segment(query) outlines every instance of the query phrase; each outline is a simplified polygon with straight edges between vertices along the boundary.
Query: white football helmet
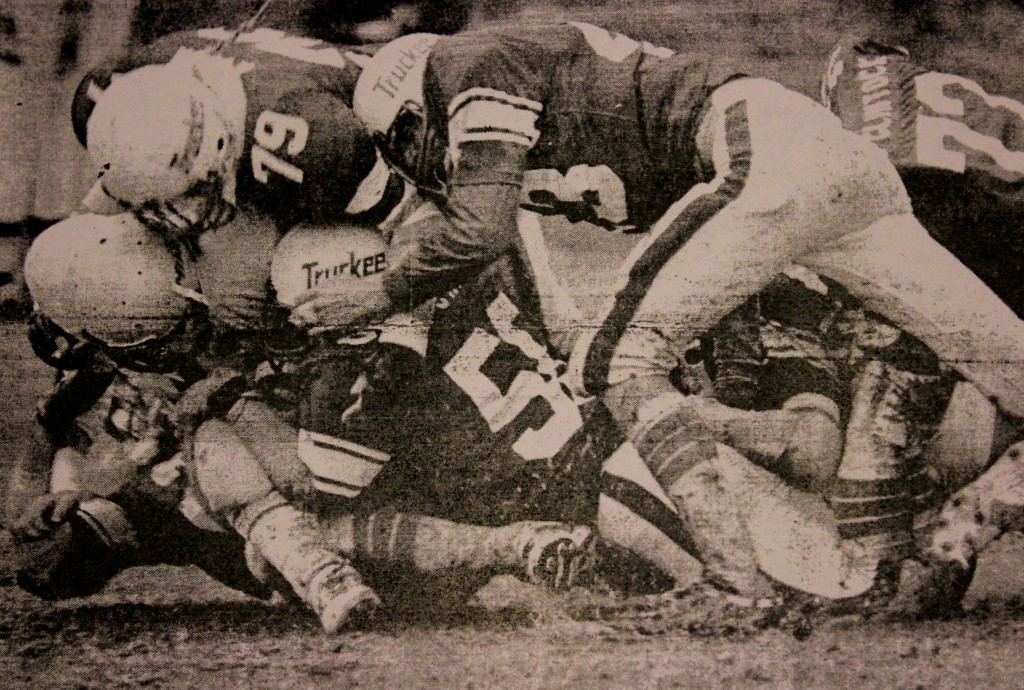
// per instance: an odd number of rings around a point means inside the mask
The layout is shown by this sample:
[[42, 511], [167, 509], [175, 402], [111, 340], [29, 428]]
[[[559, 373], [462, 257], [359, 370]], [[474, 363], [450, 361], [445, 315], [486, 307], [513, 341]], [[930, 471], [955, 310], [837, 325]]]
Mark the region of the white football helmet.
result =
[[192, 51], [181, 51], [168, 63], [141, 67], [116, 77], [99, 97], [87, 124], [87, 147], [99, 173], [99, 182], [107, 194], [135, 210], [146, 223], [166, 224], [170, 230], [204, 229], [215, 222], [224, 222], [224, 203], [234, 204], [235, 169], [244, 137], [245, 94], [239, 70], [223, 57]]
[[179, 324], [189, 306], [189, 300], [180, 293], [179, 281], [189, 272], [186, 258], [175, 256], [161, 237], [143, 226], [129, 214], [110, 216], [84, 214], [73, 216], [50, 227], [36, 238], [29, 249], [25, 263], [25, 279], [37, 309], [70, 334], [85, 333], [113, 347], [129, 347], [167, 335]]
[[279, 302], [288, 307], [295, 306], [299, 295], [315, 289], [323, 294], [344, 295], [352, 282], [383, 272], [388, 264], [388, 246], [380, 232], [374, 227], [342, 224], [323, 226], [299, 226], [288, 232], [277, 245], [271, 264], [271, 281]]
[[442, 36], [435, 34], [417, 33], [403, 36], [390, 42], [379, 50], [364, 66], [354, 89], [353, 110], [371, 133], [382, 155], [395, 170], [404, 176], [412, 176], [415, 184], [419, 165], [424, 164], [426, 142], [425, 132], [423, 83], [427, 59], [433, 46]]

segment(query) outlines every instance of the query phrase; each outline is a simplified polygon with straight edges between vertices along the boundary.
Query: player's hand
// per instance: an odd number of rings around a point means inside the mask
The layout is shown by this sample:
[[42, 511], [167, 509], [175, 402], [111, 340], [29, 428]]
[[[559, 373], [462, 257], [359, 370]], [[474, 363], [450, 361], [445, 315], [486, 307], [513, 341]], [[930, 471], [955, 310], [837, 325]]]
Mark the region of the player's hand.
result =
[[322, 294], [315, 289], [299, 295], [290, 317], [290, 321], [297, 326], [312, 329], [334, 329], [341, 330], [376, 325], [395, 312], [395, 308], [385, 290], [382, 276], [368, 276], [358, 281], [347, 281], [344, 294]]
[[82, 502], [94, 496], [90, 493], [78, 490], [66, 490], [41, 496], [32, 501], [24, 511], [21, 516], [9, 529], [15, 539], [21, 541], [31, 541], [47, 536], [57, 527], [66, 521]]
[[224, 397], [229, 400], [239, 386], [245, 382], [241, 373], [231, 368], [222, 367], [213, 370], [208, 377], [195, 383], [186, 390], [174, 405], [171, 418], [176, 436], [180, 439], [190, 439], [198, 427], [211, 413], [211, 408], [215, 407], [217, 398]]

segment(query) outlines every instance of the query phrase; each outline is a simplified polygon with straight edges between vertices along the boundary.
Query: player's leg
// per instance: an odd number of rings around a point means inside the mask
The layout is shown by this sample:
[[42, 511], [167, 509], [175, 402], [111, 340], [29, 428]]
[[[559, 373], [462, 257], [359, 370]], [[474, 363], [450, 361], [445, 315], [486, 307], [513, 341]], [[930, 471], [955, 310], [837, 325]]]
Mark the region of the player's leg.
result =
[[214, 419], [201, 424], [194, 441], [194, 471], [195, 487], [201, 494], [211, 512], [225, 520], [285, 578], [295, 591], [315, 611], [327, 632], [335, 632], [348, 623], [357, 622], [372, 614], [379, 602], [373, 591], [363, 583], [359, 574], [346, 557], [323, 547], [317, 522], [311, 514], [296, 509], [271, 484], [252, 450], [241, 441], [228, 423]]
[[812, 269], [840, 281], [865, 302], [865, 308], [880, 314], [918, 338], [936, 353], [942, 362], [955, 368], [995, 402], [1001, 410], [1015, 417], [1024, 416], [1024, 367], [1024, 323], [976, 276], [928, 235], [927, 231], [909, 214], [894, 214], [802, 257], [800, 262]]
[[[765, 80], [737, 80], [717, 90], [700, 136], [710, 141], [717, 180], [694, 190], [669, 211], [633, 255], [630, 270], [587, 354], [585, 374], [591, 387], [607, 382], [614, 388], [631, 385], [638, 390], [617, 396], [626, 403], [618, 417], [634, 424], [640, 408], [663, 392], [657, 384], [643, 391], [630, 379], [665, 380], [668, 368], [693, 338], [763, 286], [793, 260], [840, 281], [874, 308], [907, 328], [951, 361], [966, 360], [965, 370], [979, 370], [990, 391], [998, 388], [1011, 405], [1024, 389], [1012, 385], [1020, 363], [1024, 340], [1021, 322], [957, 261], [929, 238], [909, 213], [909, 202], [894, 170], [882, 153], [840, 128], [838, 122], [814, 103]], [[971, 313], [963, 296], [981, 293], [981, 315]], [[968, 330], [978, 343], [956, 342], [957, 328]], [[800, 121], [802, 136], [795, 137], [787, 123]]]
[[[841, 281], [866, 302], [865, 307], [884, 315], [928, 345], [943, 362], [958, 369], [1005, 410], [1019, 415], [1018, 397], [1024, 383], [1024, 323], [950, 253], [933, 241], [912, 216], [906, 214], [884, 218], [861, 232], [851, 234], [838, 244], [805, 257], [805, 265]], [[862, 373], [859, 390], [847, 438], [836, 510], [853, 521], [847, 523], [852, 547], [865, 549], [865, 556], [903, 553], [909, 537], [911, 487], [904, 481], [909, 470], [906, 440], [893, 436], [892, 430], [911, 434], [930, 414], [928, 399], [950, 391], [933, 373], [902, 370], [878, 363]], [[869, 489], [878, 509], [873, 516], [856, 514], [865, 504], [862, 489]]]
[[294, 503], [314, 510], [319, 514], [318, 527], [327, 546], [332, 551], [373, 564], [400, 567], [425, 575], [439, 576], [469, 571], [498, 574], [513, 574], [529, 581], [559, 589], [571, 587], [589, 568], [593, 555], [593, 542], [589, 528], [556, 522], [526, 521], [499, 527], [470, 525], [408, 512], [358, 510], [360, 491], [376, 478], [367, 474], [370, 455], [385, 463], [386, 455], [322, 432], [302, 433], [282, 421], [274, 411], [257, 399], [242, 399], [231, 412], [232, 430], [258, 462], [267, 481]]
[[926, 566], [925, 571], [913, 585], [911, 592], [915, 599], [916, 613], [923, 615], [941, 615], [959, 604], [971, 580], [977, 558], [993, 541], [1006, 532], [1024, 530], [1024, 444], [1016, 443], [1007, 450], [977, 479], [957, 491], [945, 502], [937, 516], [928, 525], [919, 552]]
[[554, 589], [569, 589], [589, 567], [592, 556], [592, 537], [590, 528], [580, 526], [572, 527], [556, 522], [526, 521], [495, 527], [458, 523], [439, 518], [385, 508], [371, 512], [347, 513], [322, 517], [320, 522], [325, 544], [331, 549], [376, 566], [402, 567], [423, 575], [459, 578], [476, 573], [492, 576], [506, 574]]
[[839, 531], [851, 552], [868, 559], [908, 555], [912, 548], [912, 529], [915, 516], [931, 492], [921, 454], [924, 444], [937, 428], [952, 392], [953, 379], [937, 374], [924, 374], [902, 370], [876, 358], [862, 363], [852, 382], [852, 402], [845, 433], [843, 455], [829, 499], [837, 515]]

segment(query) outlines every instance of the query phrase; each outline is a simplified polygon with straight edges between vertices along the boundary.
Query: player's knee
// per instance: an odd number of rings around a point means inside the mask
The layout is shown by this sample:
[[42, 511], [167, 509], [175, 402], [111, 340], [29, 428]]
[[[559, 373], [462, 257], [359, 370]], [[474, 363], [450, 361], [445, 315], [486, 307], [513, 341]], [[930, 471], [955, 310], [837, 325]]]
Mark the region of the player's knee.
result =
[[668, 377], [652, 376], [627, 378], [611, 385], [604, 393], [602, 399], [621, 429], [628, 430], [636, 424], [642, 409], [661, 396], [683, 398]]
[[203, 423], [198, 429], [194, 440], [195, 474], [198, 487], [213, 511], [217, 513], [236, 509], [265, 496], [273, 490], [273, 486], [254, 455], [225, 422], [215, 419]]

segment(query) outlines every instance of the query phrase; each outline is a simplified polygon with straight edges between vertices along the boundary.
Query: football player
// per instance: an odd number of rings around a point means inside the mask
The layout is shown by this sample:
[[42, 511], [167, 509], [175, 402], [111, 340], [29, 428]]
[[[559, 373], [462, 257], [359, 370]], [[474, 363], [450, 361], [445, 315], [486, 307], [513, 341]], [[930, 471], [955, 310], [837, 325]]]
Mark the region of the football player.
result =
[[[303, 467], [291, 458], [292, 470], [267, 470], [301, 480], [292, 491], [308, 495], [320, 490], [371, 503], [377, 495], [409, 494], [409, 484], [423, 488], [427, 511], [491, 525], [526, 518], [594, 523], [604, 541], [647, 560], [686, 592], [686, 608], [706, 616], [695, 632], [768, 625], [784, 612], [783, 602], [761, 570], [795, 587], [833, 598], [856, 596], [865, 584], [846, 570], [846, 582], [840, 585], [840, 564], [829, 523], [821, 521], [822, 505], [795, 498], [784, 482], [752, 464], [724, 442], [767, 457], [815, 468], [800, 448], [786, 448], [788, 436], [762, 427], [803, 428], [805, 447], [818, 451], [830, 426], [838, 435], [838, 417], [828, 415], [814, 395], [795, 396], [786, 409], [757, 417], [761, 427], [707, 400], [704, 405], [718, 424], [712, 431], [695, 424], [672, 430], [693, 470], [666, 494], [599, 401], [576, 398], [565, 383], [565, 337], [580, 323], [575, 305], [551, 270], [537, 215], [523, 210], [518, 219], [516, 244], [476, 280], [431, 303], [429, 338], [418, 346], [406, 339], [417, 331], [408, 325], [391, 329], [377, 341], [384, 367], [373, 366], [357, 403], [348, 389], [316, 376], [326, 386], [299, 436]], [[310, 280], [324, 281], [320, 292], [344, 297], [346, 276], [325, 269], [370, 251], [331, 250], [331, 236], [298, 228], [284, 238], [274, 259], [276, 293], [289, 301], [308, 291]], [[441, 215], [433, 204], [426, 204], [394, 232], [398, 255]], [[367, 469], [368, 447], [388, 461], [384, 468]], [[785, 524], [771, 540], [750, 525]], [[345, 448], [359, 442], [362, 459], [347, 457]], [[395, 338], [404, 334], [405, 348], [396, 348]], [[673, 607], [679, 603], [671, 596], [660, 603]], [[802, 473], [779, 471], [791, 479]]]
[[361, 64], [369, 56], [266, 28], [238, 33], [220, 27], [173, 34], [92, 70], [80, 83], [72, 108], [74, 130], [98, 167], [99, 178], [85, 203], [100, 208], [112, 200], [165, 227], [192, 234], [219, 225], [237, 208], [269, 214], [280, 228], [300, 222], [367, 213], [379, 221], [395, 201], [402, 193], [400, 181], [393, 180], [378, 160], [369, 137], [351, 111], [351, 97]]
[[[137, 408], [99, 406], [89, 427], [92, 439], [78, 455], [63, 446], [59, 451], [74, 477], [35, 501], [14, 523], [13, 532], [26, 544], [35, 543], [21, 569], [34, 592], [64, 592], [65, 562], [86, 553], [86, 564], [103, 572], [88, 581], [96, 590], [124, 564], [158, 562], [165, 549], [191, 537], [197, 542], [181, 554], [206, 554], [204, 532], [156, 529], [146, 521], [178, 506], [198, 527], [220, 533], [227, 524], [246, 537], [249, 567], [263, 574], [267, 560], [320, 617], [329, 632], [373, 608], [376, 597], [339, 551], [358, 559], [379, 578], [398, 568], [423, 578], [448, 579], [454, 573], [480, 584], [492, 575], [507, 572], [567, 586], [576, 578], [575, 568], [586, 555], [589, 531], [568, 529], [560, 523], [522, 523], [493, 528], [465, 525], [398, 512], [385, 506], [321, 521], [288, 503], [269, 480], [292, 486], [287, 475], [264, 476], [250, 458], [258, 452], [291, 456], [312, 452], [329, 465], [338, 459], [381, 461], [380, 455], [359, 456], [359, 445], [346, 442], [341, 450], [327, 443], [323, 436], [297, 444], [294, 430], [282, 439], [280, 415], [251, 395], [234, 404], [231, 394], [217, 404], [232, 407], [221, 419], [206, 420], [186, 442], [194, 444], [194, 464], [158, 447], [146, 456], [139, 455], [161, 431], [130, 423]], [[80, 216], [57, 225], [38, 239], [27, 265], [35, 296], [65, 327], [86, 332], [94, 348], [101, 341], [117, 350], [120, 324], [145, 341], [160, 340], [156, 333], [140, 334], [140, 328], [178, 327], [181, 288], [170, 290], [175, 268], [155, 236], [125, 217]], [[139, 443], [129, 448], [108, 438], [109, 417], [130, 425]], [[88, 522], [71, 533], [84, 506], [98, 506], [107, 522]], [[80, 282], [89, 273], [95, 292], [72, 288], [61, 275]], [[179, 421], [181, 402], [173, 388], [167, 401]], [[120, 299], [106, 299], [109, 294], [125, 299], [134, 310], [124, 315]], [[106, 265], [119, 267], [113, 276], [101, 269]], [[70, 253], [60, 251], [69, 244], [81, 249]], [[185, 524], [178, 514], [167, 525]], [[112, 545], [93, 543], [103, 535]], [[123, 271], [124, 266], [139, 265], [139, 271]], [[125, 553], [98, 546], [124, 547]], [[325, 537], [334, 550], [322, 548]], [[61, 391], [66, 406], [69, 388]], [[337, 377], [320, 386], [340, 383]], [[332, 479], [318, 477], [321, 486]], [[151, 493], [154, 505], [145, 503]]]
[[[243, 552], [243, 540], [193, 511], [178, 510], [183, 495], [174, 480], [178, 466], [167, 446], [169, 434], [164, 423], [183, 386], [202, 375], [192, 361], [195, 343], [202, 340], [191, 305], [171, 287], [185, 282], [181, 257], [172, 257], [159, 238], [126, 219], [77, 216], [51, 227], [38, 238], [25, 267], [37, 304], [28, 333], [34, 350], [43, 361], [59, 370], [57, 384], [38, 408], [36, 429], [28, 438], [8, 482], [4, 519], [16, 540], [18, 584], [46, 599], [88, 595], [100, 589], [113, 574], [128, 566], [155, 563], [196, 564], [227, 585], [258, 596], [268, 597], [271, 590], [248, 575]], [[88, 271], [92, 292], [67, 282], [85, 283], [82, 269]]]
[[[872, 310], [891, 318], [960, 370], [1011, 414], [1024, 414], [1020, 383], [1024, 325], [996, 296], [919, 225], [896, 170], [880, 151], [848, 132], [821, 106], [768, 80], [712, 73], [710, 66], [587, 24], [486, 29], [450, 37], [412, 36], [396, 40], [377, 52], [358, 80], [353, 104], [389, 162], [423, 189], [443, 192], [446, 220], [409, 255], [367, 288], [363, 298], [344, 305], [313, 297], [292, 314], [297, 321], [343, 325], [414, 305], [473, 276], [508, 245], [527, 169], [556, 169], [560, 177], [552, 192], [531, 196], [574, 219], [589, 219], [601, 227], [640, 227], [648, 231], [630, 258], [599, 327], [587, 329], [573, 361], [584, 391], [603, 394], [620, 424], [644, 447], [647, 435], [683, 424], [694, 415], [694, 404], [673, 387], [670, 375], [692, 340], [794, 262], [843, 283]], [[904, 538], [881, 539], [862, 544], [872, 556], [902, 550]], [[873, 467], [859, 467], [855, 480], [874, 481]], [[903, 519], [881, 530], [907, 531]], [[870, 454], [859, 452], [857, 461], [870, 465]]]
[[266, 28], [237, 32], [219, 27], [172, 34], [90, 71], [80, 84], [71, 108], [74, 130], [95, 161], [99, 178], [83, 203], [88, 210], [103, 213], [129, 211], [167, 236], [182, 236], [194, 244], [205, 273], [204, 290], [213, 320], [237, 330], [281, 330], [273, 299], [267, 300], [266, 283], [270, 257], [281, 233], [301, 221], [320, 222], [347, 217], [373, 224], [386, 218], [405, 195], [405, 184], [378, 159], [372, 140], [350, 110], [351, 96], [364, 54]]
[[[978, 82], [965, 77], [930, 70], [914, 63], [906, 49], [856, 39], [840, 43], [832, 53], [822, 84], [822, 99], [849, 129], [866, 137], [886, 151], [903, 179], [917, 215], [931, 235], [973, 271], [1018, 316], [1024, 313], [1024, 298], [1018, 278], [1023, 251], [1017, 236], [1024, 219], [1024, 104], [1012, 98], [988, 93]], [[978, 553], [1002, 532], [1019, 527], [1021, 501], [1017, 489], [1020, 483], [1019, 447], [994, 442], [991, 423], [980, 453], [955, 452], [945, 459], [959, 465], [952, 473], [969, 478], [979, 473], [993, 453], [1005, 452], [983, 476], [951, 497], [935, 522], [935, 532], [921, 553], [931, 566], [930, 576], [920, 579], [917, 594], [923, 612], [940, 613], [956, 603], [967, 589]], [[982, 402], [972, 424], [994, 419]]]
[[[377, 157], [366, 132], [350, 118], [346, 105], [360, 57], [317, 42], [262, 29], [233, 36], [222, 30], [208, 30], [167, 38], [158, 52], [146, 51], [124, 66], [145, 65], [111, 81], [92, 108], [88, 102], [89, 83], [83, 85], [78, 128], [101, 169], [97, 190], [134, 208], [137, 215], [168, 233], [197, 237], [202, 290], [214, 320], [273, 344], [288, 327], [278, 328], [273, 294], [267, 291], [270, 258], [281, 232], [300, 220], [317, 222], [347, 216], [365, 224], [383, 219], [403, 196], [404, 186]], [[192, 127], [170, 132], [171, 147], [188, 147], [190, 132], [202, 130], [204, 136], [233, 140], [242, 148], [234, 157], [226, 153], [213, 166], [201, 155], [184, 166], [190, 171], [184, 182], [159, 154], [161, 142], [151, 142], [144, 130], [158, 122], [168, 99], [189, 110], [189, 88], [210, 100], [207, 111], [220, 113], [224, 102], [243, 92], [242, 105], [249, 107], [245, 130], [225, 118], [192, 119]], [[238, 218], [221, 226], [230, 215], [210, 212], [223, 203], [210, 201], [210, 193], [236, 185]], [[345, 265], [344, 272], [361, 278], [373, 274], [377, 266], [359, 261]], [[204, 81], [197, 61], [218, 77]], [[160, 92], [148, 105], [140, 93]], [[123, 187], [110, 172], [115, 170], [129, 184]], [[130, 186], [142, 180], [152, 182], [133, 191]], [[303, 280], [318, 279], [312, 266]], [[207, 152], [221, 151], [211, 138]], [[134, 131], [132, 122], [148, 122]], [[340, 265], [326, 267], [338, 274]], [[148, 63], [168, 59], [167, 65]]]
[[[209, 513], [207, 502], [185, 478], [187, 464], [178, 453], [176, 422], [182, 417], [180, 389], [204, 380], [205, 312], [189, 297], [197, 297], [192, 261], [129, 216], [79, 215], [52, 226], [34, 242], [26, 261], [26, 275], [39, 311], [32, 343], [47, 361], [68, 373], [45, 405], [39, 447], [27, 449], [23, 476], [49, 477], [52, 463], [55, 482], [38, 496], [13, 523], [12, 531], [26, 550], [20, 573], [28, 588], [44, 595], [99, 589], [115, 572], [130, 564], [192, 562], [230, 577], [234, 586], [268, 595], [270, 590], [243, 577], [246, 559], [230, 559], [231, 553], [241, 556], [243, 542], [229, 536], [227, 525], [234, 526], [251, 546], [248, 560], [265, 557], [332, 632], [377, 602], [346, 558], [321, 548], [309, 519], [269, 491], [257, 513], [218, 523]], [[81, 590], [64, 580], [82, 575]], [[212, 549], [224, 547], [227, 557], [220, 561]], [[148, 379], [137, 371], [155, 371]]]

